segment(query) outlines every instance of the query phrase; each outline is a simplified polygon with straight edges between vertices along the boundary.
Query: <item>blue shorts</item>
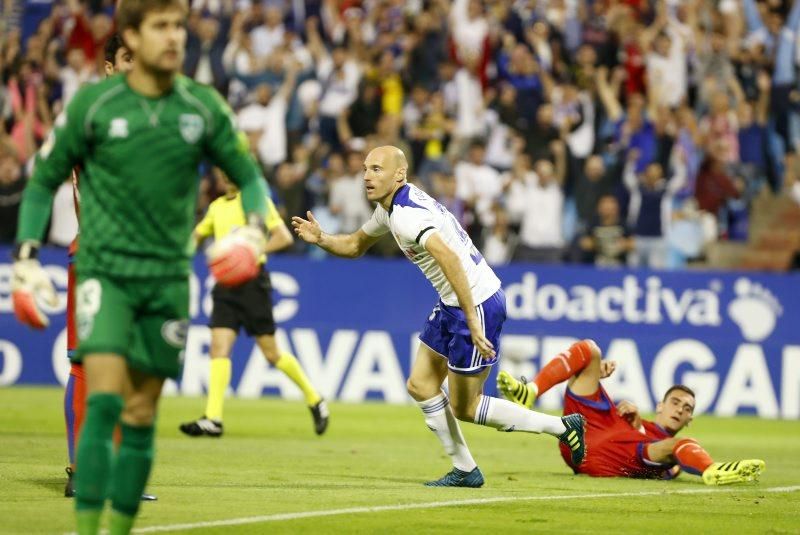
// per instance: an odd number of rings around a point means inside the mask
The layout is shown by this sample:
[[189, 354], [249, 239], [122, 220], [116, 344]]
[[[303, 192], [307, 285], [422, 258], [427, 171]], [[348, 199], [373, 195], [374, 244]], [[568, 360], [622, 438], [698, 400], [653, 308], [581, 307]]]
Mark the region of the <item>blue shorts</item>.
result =
[[[421, 342], [436, 352], [447, 358], [449, 369], [460, 374], [476, 374], [495, 363], [498, 359], [484, 360], [473, 344], [462, 308], [444, 305], [440, 300], [431, 313], [419, 338]], [[486, 338], [491, 342], [499, 356], [499, 338], [506, 315], [506, 297], [501, 289], [476, 307]]]

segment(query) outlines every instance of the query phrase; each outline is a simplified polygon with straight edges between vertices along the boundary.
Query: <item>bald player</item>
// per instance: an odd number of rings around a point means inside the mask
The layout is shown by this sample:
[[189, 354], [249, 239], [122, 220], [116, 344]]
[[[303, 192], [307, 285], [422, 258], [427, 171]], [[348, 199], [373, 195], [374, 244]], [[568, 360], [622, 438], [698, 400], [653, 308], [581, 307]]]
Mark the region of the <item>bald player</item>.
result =
[[[584, 418], [576, 414], [560, 418], [535, 412], [529, 412], [509, 401], [483, 395], [483, 386], [491, 367], [497, 360], [500, 333], [506, 317], [505, 297], [499, 280], [451, 213], [423, 191], [407, 183], [408, 164], [403, 152], [394, 146], [382, 146], [371, 151], [364, 162], [364, 180], [367, 198], [376, 204], [372, 218], [357, 231], [347, 235], [330, 235], [324, 232], [311, 212], [307, 212], [308, 219], [293, 217], [292, 226], [300, 238], [340, 257], [358, 258], [385, 233], [391, 232], [402, 251], [423, 272], [440, 296], [420, 335], [421, 343], [407, 383], [408, 391], [422, 410], [427, 425], [436, 435], [453, 461], [453, 469], [438, 480], [426, 482], [426, 486], [481, 487], [485, 481], [466, 444], [457, 420], [469, 421], [501, 430], [551, 434], [569, 447], [576, 467], [582, 462], [584, 455]], [[449, 398], [441, 388], [446, 377], [449, 385]]]

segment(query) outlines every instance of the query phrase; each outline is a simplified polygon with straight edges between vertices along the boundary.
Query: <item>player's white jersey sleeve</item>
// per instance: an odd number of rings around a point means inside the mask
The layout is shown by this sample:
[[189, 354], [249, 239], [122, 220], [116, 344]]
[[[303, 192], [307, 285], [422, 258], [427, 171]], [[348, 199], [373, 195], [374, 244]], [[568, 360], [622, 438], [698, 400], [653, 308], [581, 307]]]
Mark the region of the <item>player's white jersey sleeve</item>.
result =
[[382, 206], [377, 205], [370, 219], [363, 224], [361, 228], [367, 235], [374, 237], [381, 236], [389, 232], [389, 217], [387, 212]]
[[440, 204], [421, 190], [412, 185], [406, 185], [396, 193], [388, 216], [390, 229], [396, 241], [407, 258], [417, 265], [439, 294], [442, 301], [449, 306], [460, 306], [454, 291], [437, 262], [424, 246], [434, 233], [438, 233], [445, 242], [458, 256], [467, 277], [475, 304], [480, 304], [500, 289], [500, 282], [454, 217]]

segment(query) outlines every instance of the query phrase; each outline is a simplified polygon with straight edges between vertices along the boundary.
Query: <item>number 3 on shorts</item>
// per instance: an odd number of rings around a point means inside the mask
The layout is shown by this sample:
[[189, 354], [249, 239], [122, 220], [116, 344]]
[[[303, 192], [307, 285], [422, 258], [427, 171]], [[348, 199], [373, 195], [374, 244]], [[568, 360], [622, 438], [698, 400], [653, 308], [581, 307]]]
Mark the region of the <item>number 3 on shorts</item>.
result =
[[93, 327], [95, 315], [99, 312], [101, 304], [102, 294], [102, 287], [98, 279], [88, 279], [77, 286], [76, 295], [76, 300], [77, 332], [79, 340], [85, 340], [91, 333]]

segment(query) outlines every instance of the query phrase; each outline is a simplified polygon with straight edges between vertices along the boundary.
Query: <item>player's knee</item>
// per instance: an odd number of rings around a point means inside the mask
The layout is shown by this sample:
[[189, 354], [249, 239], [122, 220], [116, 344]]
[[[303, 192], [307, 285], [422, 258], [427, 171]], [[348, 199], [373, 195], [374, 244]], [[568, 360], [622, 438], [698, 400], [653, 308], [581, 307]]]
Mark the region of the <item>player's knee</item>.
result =
[[262, 352], [265, 358], [270, 364], [275, 365], [281, 359], [280, 353], [277, 348], [273, 349], [262, 348]]
[[210, 352], [211, 358], [230, 358], [230, 345], [223, 343], [212, 343], [211, 345]]
[[583, 341], [588, 347], [590, 355], [589, 356], [590, 362], [595, 362], [599, 363], [602, 358], [602, 353], [598, 345], [594, 340], [590, 339], [584, 339]]
[[431, 398], [438, 394], [440, 390], [439, 388], [431, 388], [431, 386], [411, 376], [406, 383], [407, 391], [412, 398], [418, 401], [423, 401]]
[[128, 425], [140, 427], [153, 425], [156, 414], [156, 404], [143, 400], [130, 400], [124, 408], [121, 416], [121, 420]]
[[474, 422], [474, 418], [477, 405], [477, 399], [473, 402], [451, 399], [451, 405], [454, 416], [459, 420], [469, 422]]

